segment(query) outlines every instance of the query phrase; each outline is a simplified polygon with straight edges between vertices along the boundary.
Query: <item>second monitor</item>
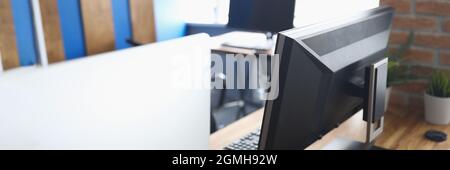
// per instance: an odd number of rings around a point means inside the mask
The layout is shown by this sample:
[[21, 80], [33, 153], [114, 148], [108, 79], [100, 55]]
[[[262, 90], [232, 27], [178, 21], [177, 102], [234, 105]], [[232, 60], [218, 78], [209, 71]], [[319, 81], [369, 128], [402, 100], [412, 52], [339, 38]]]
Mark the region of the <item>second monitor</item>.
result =
[[230, 6], [229, 21], [228, 25], [229, 27], [253, 31], [258, 31], [276, 33], [293, 28], [293, 24], [295, 9], [295, 0], [230, 0]]

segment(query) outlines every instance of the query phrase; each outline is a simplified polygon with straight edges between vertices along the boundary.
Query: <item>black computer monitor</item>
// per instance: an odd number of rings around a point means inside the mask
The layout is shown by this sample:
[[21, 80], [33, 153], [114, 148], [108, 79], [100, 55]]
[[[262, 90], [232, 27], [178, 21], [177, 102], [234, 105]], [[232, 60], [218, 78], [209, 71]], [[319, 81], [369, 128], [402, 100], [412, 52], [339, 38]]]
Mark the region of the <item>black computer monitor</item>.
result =
[[[259, 148], [264, 150], [281, 149], [305, 149], [345, 121], [364, 108], [365, 112], [371, 111], [373, 115], [370, 120], [375, 122], [383, 118], [384, 110], [384, 98], [387, 74], [387, 63], [383, 64], [383, 69], [371, 71], [380, 60], [387, 62], [385, 55], [389, 38], [394, 10], [389, 7], [381, 7], [358, 14], [351, 17], [325, 22], [310, 26], [281, 32], [278, 37], [276, 51], [281, 57], [279, 80], [279, 97], [274, 100], [268, 101], [266, 105]], [[368, 74], [373, 72], [373, 76]], [[369, 81], [373, 83], [369, 86]]]
[[234, 28], [243, 29], [252, 31], [256, 31], [276, 33], [293, 28], [293, 24], [295, 9], [295, 0], [230, 0], [230, 4], [229, 21], [228, 26]]

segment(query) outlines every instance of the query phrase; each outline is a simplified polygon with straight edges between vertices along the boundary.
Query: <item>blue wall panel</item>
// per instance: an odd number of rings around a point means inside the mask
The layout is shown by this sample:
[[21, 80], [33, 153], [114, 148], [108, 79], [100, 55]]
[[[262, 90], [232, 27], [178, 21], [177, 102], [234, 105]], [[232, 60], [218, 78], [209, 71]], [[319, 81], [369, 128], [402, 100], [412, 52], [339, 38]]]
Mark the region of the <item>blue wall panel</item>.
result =
[[58, 7], [60, 15], [61, 21], [61, 26], [64, 45], [67, 60], [68, 59], [72, 59], [81, 57], [86, 56], [86, 52], [85, 45], [83, 29], [81, 13], [79, 0], [58, 0]]
[[131, 27], [131, 23], [129, 14], [129, 0], [112, 0], [113, 16], [114, 22], [114, 26], [116, 42], [116, 49], [122, 49], [131, 47], [131, 45], [127, 43], [127, 41], [126, 40], [130, 38], [132, 32]]
[[21, 66], [26, 66], [36, 64], [37, 55], [34, 37], [34, 31], [32, 15], [32, 11], [31, 4], [29, 0], [11, 0], [15, 28], [17, 39], [17, 43], [20, 62]]
[[[86, 56], [85, 44], [82, 19], [79, 0], [58, 0], [58, 9], [60, 14], [62, 34], [66, 58], [71, 59], [78, 58]], [[17, 35], [17, 39], [20, 61], [21, 65], [23, 66], [36, 64], [37, 56], [37, 50], [35, 44], [31, 4], [30, 0], [12, 0], [13, 14]], [[180, 18], [177, 12], [179, 8], [183, 8], [177, 2], [182, 0], [154, 0], [156, 22], [157, 40], [162, 41], [185, 36], [186, 24]], [[112, 0], [113, 4], [113, 15], [116, 40], [116, 48], [121, 49], [131, 47], [126, 41], [132, 35], [129, 6], [129, 0]]]

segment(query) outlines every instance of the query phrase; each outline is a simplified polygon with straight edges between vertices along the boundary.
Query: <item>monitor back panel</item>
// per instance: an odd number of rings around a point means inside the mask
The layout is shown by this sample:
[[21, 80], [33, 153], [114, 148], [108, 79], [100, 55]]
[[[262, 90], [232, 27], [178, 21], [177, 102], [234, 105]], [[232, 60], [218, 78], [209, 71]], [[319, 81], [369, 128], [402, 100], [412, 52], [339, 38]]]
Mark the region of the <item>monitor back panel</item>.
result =
[[280, 94], [276, 100], [267, 102], [262, 131], [260, 149], [304, 149], [352, 116], [363, 108], [364, 97], [359, 96], [355, 93], [361, 90], [353, 86], [354, 81], [364, 84], [366, 67], [384, 58], [384, 54], [387, 47], [393, 13], [392, 8], [379, 8], [348, 18], [328, 22], [318, 25], [290, 30], [280, 33], [276, 53], [281, 55], [280, 78], [279, 86]]

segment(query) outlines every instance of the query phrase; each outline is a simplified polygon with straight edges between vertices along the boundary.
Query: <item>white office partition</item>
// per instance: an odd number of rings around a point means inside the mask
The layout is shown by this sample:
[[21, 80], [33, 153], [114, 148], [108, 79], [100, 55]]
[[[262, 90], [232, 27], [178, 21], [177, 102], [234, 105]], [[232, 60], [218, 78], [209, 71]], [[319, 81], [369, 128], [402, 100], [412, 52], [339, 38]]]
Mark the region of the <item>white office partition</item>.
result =
[[38, 65], [44, 66], [44, 67], [48, 66], [48, 56], [47, 56], [45, 40], [44, 32], [40, 7], [39, 0], [30, 0], [32, 5], [33, 17], [35, 36], [36, 45], [38, 53]]
[[374, 8], [379, 7], [381, 1], [377, 0], [296, 0], [296, 7], [294, 25], [296, 27], [300, 27], [318, 23], [325, 20], [334, 18], [357, 12]]
[[210, 76], [211, 54], [209, 47], [210, 40], [208, 35], [200, 34], [148, 45], [111, 52], [75, 60], [50, 65], [45, 69], [21, 68], [13, 70], [3, 74], [0, 79], [0, 150], [35, 149], [65, 149], [99, 149], [112, 150], [121, 149], [130, 150], [143, 149], [147, 150], [154, 149], [184, 149], [194, 150], [208, 149], [208, 142], [210, 131], [210, 93], [211, 80]]

